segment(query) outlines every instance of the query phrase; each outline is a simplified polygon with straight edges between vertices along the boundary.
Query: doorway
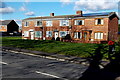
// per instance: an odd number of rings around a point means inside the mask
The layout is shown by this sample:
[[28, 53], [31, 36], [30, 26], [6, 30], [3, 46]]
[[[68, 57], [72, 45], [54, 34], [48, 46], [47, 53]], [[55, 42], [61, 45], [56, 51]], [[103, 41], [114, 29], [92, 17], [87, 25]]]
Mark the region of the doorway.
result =
[[86, 42], [87, 38], [87, 32], [83, 32], [83, 40], [85, 40]]

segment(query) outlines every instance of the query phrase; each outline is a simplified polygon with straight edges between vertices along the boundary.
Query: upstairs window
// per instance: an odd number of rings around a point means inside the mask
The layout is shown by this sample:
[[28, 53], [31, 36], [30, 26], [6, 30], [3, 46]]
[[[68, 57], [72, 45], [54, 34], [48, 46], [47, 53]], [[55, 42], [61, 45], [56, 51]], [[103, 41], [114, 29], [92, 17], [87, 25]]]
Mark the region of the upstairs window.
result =
[[75, 25], [84, 25], [84, 20], [75, 20]]
[[60, 20], [60, 26], [69, 26], [69, 20]]
[[42, 21], [36, 21], [36, 26], [42, 26]]
[[52, 26], [52, 21], [46, 21], [46, 26]]
[[103, 25], [104, 22], [103, 19], [96, 19], [95, 21], [95, 25]]
[[29, 22], [25, 21], [27, 22], [24, 22], [24, 26], [29, 26]]

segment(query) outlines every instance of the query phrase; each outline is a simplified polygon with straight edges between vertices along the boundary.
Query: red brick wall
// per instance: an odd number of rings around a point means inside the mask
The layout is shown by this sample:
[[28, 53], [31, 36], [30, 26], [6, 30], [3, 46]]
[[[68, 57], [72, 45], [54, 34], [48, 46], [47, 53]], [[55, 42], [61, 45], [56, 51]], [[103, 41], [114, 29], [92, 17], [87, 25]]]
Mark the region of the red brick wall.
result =
[[109, 35], [108, 39], [110, 40], [114, 40], [117, 41], [118, 39], [118, 18], [116, 17], [111, 20], [109, 20], [109, 25], [108, 32], [109, 30]]
[[[69, 29], [69, 26], [59, 26], [59, 22], [60, 24], [59, 20], [53, 20], [52, 23], [53, 21], [53, 26], [46, 26], [46, 21], [42, 21], [43, 25], [44, 28], [39, 27], [35, 27], [35, 21], [30, 21], [29, 23], [29, 27], [26, 27], [22, 26], [23, 28], [22, 27], [22, 32], [26, 31], [30, 31], [28, 30], [33, 29], [35, 31], [43, 31], [44, 37], [46, 37], [46, 31], [53, 31], [53, 35], [52, 35], [54, 38], [54, 31], [55, 29], [59, 31], [70, 31], [71, 33], [72, 39], [75, 40], [77, 39], [74, 39], [74, 32], [81, 32], [83, 30], [90, 30], [92, 31], [91, 35], [91, 39], [92, 39], [95, 41], [108, 41], [108, 39], [111, 40], [117, 40], [118, 36], [117, 38], [118, 34], [117, 36], [118, 28], [118, 19], [116, 18], [111, 19], [113, 20], [109, 20], [109, 18], [103, 18], [104, 20], [104, 24], [102, 25], [95, 25], [95, 19], [97, 18], [89, 18], [87, 19], [83, 19], [85, 20], [84, 23], [85, 21], [84, 25], [80, 26], [76, 25], [74, 25], [74, 21], [76, 21], [74, 19], [70, 20], [70, 26], [72, 26], [72, 29]], [[96, 32], [103, 32], [104, 36], [103, 34], [103, 38], [102, 40], [94, 40], [94, 34]], [[108, 29], [109, 31], [109, 38], [108, 35]], [[48, 39], [52, 39], [50, 38], [45, 38]], [[30, 39], [30, 38], [31, 37], [27, 38]]]

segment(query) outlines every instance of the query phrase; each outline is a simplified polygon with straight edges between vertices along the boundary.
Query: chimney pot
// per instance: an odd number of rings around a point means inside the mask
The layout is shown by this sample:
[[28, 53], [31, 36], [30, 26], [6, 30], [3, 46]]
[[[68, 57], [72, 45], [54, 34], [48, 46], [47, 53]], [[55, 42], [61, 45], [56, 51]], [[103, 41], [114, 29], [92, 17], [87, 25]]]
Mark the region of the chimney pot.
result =
[[54, 16], [54, 13], [50, 13], [50, 16]]
[[82, 12], [83, 11], [80, 10], [76, 11], [77, 16], [78, 15], [81, 15], [82, 17]]

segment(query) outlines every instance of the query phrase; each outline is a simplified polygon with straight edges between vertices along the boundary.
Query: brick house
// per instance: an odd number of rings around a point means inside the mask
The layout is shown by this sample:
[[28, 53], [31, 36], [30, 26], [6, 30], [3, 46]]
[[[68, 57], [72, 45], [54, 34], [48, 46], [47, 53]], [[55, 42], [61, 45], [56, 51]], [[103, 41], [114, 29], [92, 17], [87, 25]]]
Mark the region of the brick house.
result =
[[51, 40], [54, 36], [55, 40], [58, 36], [60, 39], [68, 34], [70, 34], [70, 35], [72, 39], [71, 41], [76, 42], [93, 43], [100, 43], [101, 41], [118, 40], [118, 21], [119, 19], [115, 12], [111, 12], [97, 13], [83, 14], [82, 11], [76, 11], [76, 14], [74, 15], [70, 15], [54, 16], [54, 13], [50, 13], [50, 16], [40, 17], [35, 17], [27, 18], [22, 21], [22, 30], [23, 34], [22, 38], [25, 39], [29, 39], [34, 40], [32, 39], [39, 40]]
[[2, 20], [4, 21], [0, 21], [0, 33], [2, 33], [2, 35], [12, 35], [19, 32], [19, 27], [17, 23], [13, 20]]

